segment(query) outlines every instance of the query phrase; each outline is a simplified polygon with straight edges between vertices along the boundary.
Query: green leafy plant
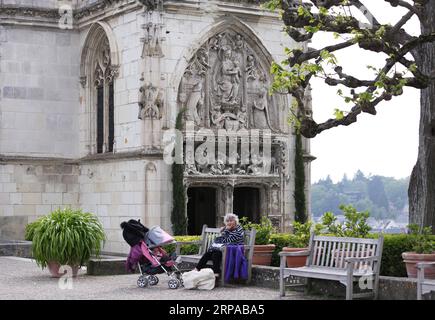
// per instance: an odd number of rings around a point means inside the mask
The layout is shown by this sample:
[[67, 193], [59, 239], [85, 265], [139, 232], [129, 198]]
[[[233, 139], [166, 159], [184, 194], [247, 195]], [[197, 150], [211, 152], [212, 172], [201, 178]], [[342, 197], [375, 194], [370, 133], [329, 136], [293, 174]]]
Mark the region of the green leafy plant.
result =
[[33, 241], [33, 236], [34, 238], [35, 231], [39, 225], [40, 223], [40, 219], [37, 220], [26, 225], [25, 230], [25, 240], [29, 241]]
[[255, 244], [260, 245], [262, 245], [269, 244], [271, 235], [275, 230], [270, 219], [264, 216], [261, 219], [260, 223], [255, 223], [248, 221], [248, 217], [243, 217], [239, 219], [240, 223], [245, 230], [249, 230], [250, 229], [255, 228], [256, 232], [256, 237]]
[[367, 219], [368, 219], [370, 215], [368, 211], [359, 212], [351, 205], [340, 205], [339, 208], [344, 212], [345, 220], [344, 224], [340, 223], [337, 223], [337, 217], [331, 212], [326, 212], [322, 217], [322, 224], [326, 229], [326, 233], [334, 235], [340, 237], [346, 237], [367, 238], [371, 228], [367, 223]]
[[[171, 218], [172, 228], [175, 235], [187, 235], [187, 230], [186, 203], [186, 194], [185, 187], [183, 182], [184, 176], [184, 165], [174, 162], [172, 165], [172, 177], [173, 189], [172, 194], [173, 208], [171, 214]], [[176, 120], [176, 124], [175, 128], [178, 130], [182, 130], [183, 124], [183, 115], [187, 108], [183, 108], [178, 114]], [[177, 149], [180, 146], [176, 146]]]
[[296, 210], [295, 215], [295, 221], [302, 223], [306, 222], [307, 218], [306, 211], [305, 183], [305, 170], [303, 150], [302, 143], [302, 137], [300, 133], [296, 131], [296, 140], [295, 163], [295, 189], [294, 193], [295, 207]]
[[296, 244], [297, 245], [293, 247], [305, 248], [303, 247], [308, 247], [311, 233], [311, 231], [314, 227], [314, 230], [313, 230], [316, 235], [320, 234], [321, 230], [324, 227], [320, 224], [314, 224], [314, 222], [313, 221], [309, 221], [305, 223], [301, 223], [296, 221], [293, 224], [294, 233]]
[[102, 245], [106, 238], [103, 227], [95, 215], [88, 213], [83, 213], [80, 209], [76, 210], [69, 208], [62, 209], [58, 209], [30, 224], [26, 228], [26, 238], [32, 240], [32, 254], [38, 266], [46, 267], [48, 262], [55, 261], [62, 265], [83, 266], [90, 258], [94, 254], [98, 257], [101, 251]]
[[432, 237], [431, 227], [426, 227], [420, 228], [420, 226], [416, 224], [409, 224], [408, 228], [413, 236], [412, 241], [412, 251], [419, 254], [430, 254], [435, 253], [435, 242]]

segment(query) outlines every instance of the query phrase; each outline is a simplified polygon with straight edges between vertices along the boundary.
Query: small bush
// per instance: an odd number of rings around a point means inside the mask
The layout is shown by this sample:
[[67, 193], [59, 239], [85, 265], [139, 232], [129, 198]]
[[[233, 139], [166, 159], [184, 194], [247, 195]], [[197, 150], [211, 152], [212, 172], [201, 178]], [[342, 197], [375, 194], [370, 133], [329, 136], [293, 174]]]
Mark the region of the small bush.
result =
[[242, 217], [240, 220], [240, 225], [246, 230], [250, 230], [255, 227], [256, 233], [255, 245], [264, 245], [271, 244], [270, 239], [271, 235], [274, 233], [275, 229], [272, 224], [271, 220], [267, 217], [262, 215], [260, 223], [255, 223], [248, 221], [248, 217]]
[[[187, 244], [181, 246], [180, 254], [184, 255], [188, 255], [197, 254], [199, 250], [199, 245], [193, 244]], [[200, 240], [201, 236], [175, 236], [174, 238], [177, 242], [196, 241]], [[164, 247], [165, 251], [166, 250], [168, 254], [171, 254], [175, 252], [175, 248], [176, 248], [175, 244], [172, 244]]]

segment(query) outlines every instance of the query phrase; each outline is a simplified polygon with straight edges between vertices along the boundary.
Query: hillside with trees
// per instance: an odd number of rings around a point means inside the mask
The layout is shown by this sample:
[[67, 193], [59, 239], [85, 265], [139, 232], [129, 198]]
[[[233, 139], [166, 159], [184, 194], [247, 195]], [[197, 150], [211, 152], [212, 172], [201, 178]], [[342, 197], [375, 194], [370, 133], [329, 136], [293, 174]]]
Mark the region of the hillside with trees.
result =
[[340, 182], [334, 183], [329, 176], [320, 180], [316, 183], [312, 184], [311, 203], [313, 216], [320, 216], [329, 210], [335, 214], [340, 214], [339, 204], [352, 204], [359, 211], [369, 211], [372, 218], [379, 219], [394, 219], [403, 214], [407, 213], [409, 177], [402, 179], [397, 179], [389, 177], [377, 176], [366, 176], [359, 170], [351, 180], [345, 174]]

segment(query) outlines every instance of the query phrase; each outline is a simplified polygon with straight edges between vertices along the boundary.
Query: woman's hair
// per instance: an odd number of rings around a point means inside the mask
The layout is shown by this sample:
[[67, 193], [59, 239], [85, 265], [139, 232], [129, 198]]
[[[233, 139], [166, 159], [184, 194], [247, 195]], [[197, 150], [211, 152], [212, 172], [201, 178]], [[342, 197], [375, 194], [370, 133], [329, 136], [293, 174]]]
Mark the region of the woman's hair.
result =
[[239, 224], [239, 220], [238, 216], [232, 213], [227, 213], [224, 218], [224, 223], [228, 222], [230, 220], [235, 220], [237, 225]]

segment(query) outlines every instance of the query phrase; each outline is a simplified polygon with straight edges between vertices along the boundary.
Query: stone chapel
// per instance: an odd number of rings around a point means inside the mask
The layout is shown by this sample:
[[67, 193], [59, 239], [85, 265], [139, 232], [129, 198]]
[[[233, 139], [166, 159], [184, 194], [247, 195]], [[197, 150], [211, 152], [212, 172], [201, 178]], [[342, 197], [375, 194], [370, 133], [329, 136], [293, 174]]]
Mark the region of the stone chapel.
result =
[[[189, 234], [199, 234], [202, 225], [221, 226], [224, 214], [230, 211], [258, 222], [262, 216], [268, 216], [280, 231], [288, 231], [294, 218], [294, 168], [295, 134], [288, 121], [292, 97], [281, 93], [268, 94], [271, 83], [270, 66], [273, 61], [280, 62], [285, 59], [284, 49], [300, 46], [285, 33], [279, 15], [262, 8], [260, 0], [0, 0], [0, 239], [23, 239], [25, 225], [59, 207], [72, 206], [97, 214], [106, 231], [107, 239], [104, 249], [106, 253], [127, 253], [129, 248], [122, 238], [120, 222], [130, 219], [140, 219], [147, 226], [158, 225], [171, 233], [172, 188], [171, 165], [164, 160], [165, 132], [175, 128], [178, 114], [182, 119], [182, 143], [186, 146], [190, 133], [203, 130], [214, 135], [219, 131], [238, 130], [249, 132], [261, 149], [267, 141], [270, 145], [270, 162], [256, 162], [252, 154], [247, 163], [240, 160], [240, 139], [234, 150], [224, 149], [224, 156], [235, 158], [233, 163], [222, 162], [218, 151], [214, 156], [219, 161], [184, 164], [184, 180]], [[310, 163], [314, 158], [310, 154], [309, 140], [303, 139], [305, 165], [307, 205], [309, 213]], [[183, 153], [200, 151], [200, 141], [193, 140], [193, 149], [184, 148]]]

